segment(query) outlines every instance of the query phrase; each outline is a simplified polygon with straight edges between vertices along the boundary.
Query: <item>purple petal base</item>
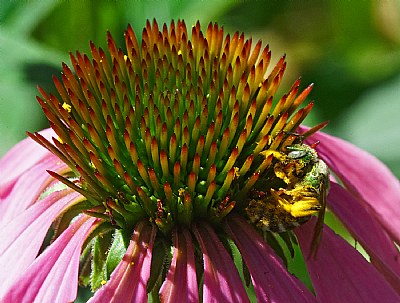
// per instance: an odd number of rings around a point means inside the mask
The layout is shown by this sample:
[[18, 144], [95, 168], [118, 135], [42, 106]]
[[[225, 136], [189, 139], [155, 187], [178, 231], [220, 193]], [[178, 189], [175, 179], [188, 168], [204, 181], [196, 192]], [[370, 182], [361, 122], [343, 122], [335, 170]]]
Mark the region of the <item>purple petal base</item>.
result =
[[174, 234], [174, 251], [171, 265], [165, 280], [160, 290], [160, 302], [167, 302], [171, 303], [178, 302], [183, 298], [185, 298], [186, 302], [199, 302], [198, 288], [195, 264], [194, 251], [191, 234], [185, 229], [179, 232], [175, 231]]
[[[1, 173], [0, 184], [0, 197], [4, 197], [4, 192], [9, 191], [21, 174], [22, 174], [45, 157], [51, 154], [49, 151], [35, 142], [30, 138], [26, 138], [18, 143], [3, 156], [0, 161], [0, 169]], [[54, 131], [49, 128], [38, 132], [47, 139], [51, 140], [51, 136], [56, 136]]]
[[42, 253], [19, 278], [0, 301], [6, 303], [21, 302], [71, 302], [75, 300], [77, 293], [79, 262], [82, 245], [84, 241], [96, 223], [97, 219], [82, 216], [72, 224], [69, 228], [62, 233], [59, 238]]
[[155, 226], [148, 224], [144, 222], [140, 222], [136, 227], [130, 243], [124, 256], [111, 275], [110, 279], [104, 286], [97, 290], [95, 294], [87, 303], [110, 303], [147, 302], [148, 298], [146, 288], [147, 282], [150, 276], [150, 270], [153, 245], [157, 230]]
[[[341, 302], [364, 303], [389, 302], [400, 302], [400, 298], [397, 294], [374, 267], [364, 259], [362, 255], [351, 246], [344, 240], [333, 232], [329, 227], [325, 226], [323, 230], [323, 235], [319, 247], [317, 256], [306, 259], [308, 270], [319, 302]], [[313, 217], [310, 221], [295, 230], [302, 251], [305, 256], [310, 255], [310, 246], [316, 221]]]
[[366, 208], [345, 189], [341, 187], [337, 184], [332, 182], [328, 201], [329, 207], [343, 223], [356, 240], [362, 245], [371, 258], [371, 261], [397, 291], [400, 295], [400, 256], [398, 250], [388, 235], [374, 216], [370, 214]]
[[230, 256], [214, 231], [207, 223], [203, 222], [201, 224], [197, 224], [193, 227], [193, 231], [200, 246], [203, 254], [204, 266], [204, 274], [203, 297], [203, 302], [220, 302], [224, 303], [237, 302], [249, 302], [249, 299], [245, 290], [234, 263]]
[[226, 221], [225, 228], [226, 231], [234, 241], [238, 248], [249, 270], [257, 297], [258, 302], [316, 302], [315, 298], [302, 282], [288, 272], [282, 261], [277, 257], [275, 253], [247, 222], [238, 216], [231, 215]]
[[80, 195], [76, 193], [71, 193], [71, 190], [63, 190], [65, 191], [56, 192], [43, 199], [24, 211], [10, 222], [5, 222], [0, 225], [1, 232], [0, 235], [0, 269], [1, 267], [0, 276], [1, 284], [0, 291], [1, 295], [15, 278], [27, 268], [35, 259], [51, 224], [56, 217], [64, 209], [79, 199]]

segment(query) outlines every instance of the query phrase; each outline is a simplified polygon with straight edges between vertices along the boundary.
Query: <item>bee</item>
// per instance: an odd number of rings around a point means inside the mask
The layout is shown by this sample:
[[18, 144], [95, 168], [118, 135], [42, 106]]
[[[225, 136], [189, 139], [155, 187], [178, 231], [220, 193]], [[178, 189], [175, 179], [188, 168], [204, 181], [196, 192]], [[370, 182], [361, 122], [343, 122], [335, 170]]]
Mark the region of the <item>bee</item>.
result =
[[272, 154], [276, 160], [273, 166], [273, 176], [268, 178], [264, 184], [267, 188], [267, 192], [253, 191], [249, 197], [249, 202], [245, 210], [250, 221], [259, 228], [265, 231], [277, 232], [279, 233], [289, 231], [302, 224], [308, 221], [312, 215], [318, 215], [318, 218], [313, 237], [311, 251], [315, 256], [322, 233], [326, 203], [326, 199], [329, 188], [329, 169], [325, 162], [320, 159], [313, 148], [305, 144], [295, 144], [287, 146], [283, 152], [273, 151], [268, 150], [261, 152], [262, 156], [267, 157]]

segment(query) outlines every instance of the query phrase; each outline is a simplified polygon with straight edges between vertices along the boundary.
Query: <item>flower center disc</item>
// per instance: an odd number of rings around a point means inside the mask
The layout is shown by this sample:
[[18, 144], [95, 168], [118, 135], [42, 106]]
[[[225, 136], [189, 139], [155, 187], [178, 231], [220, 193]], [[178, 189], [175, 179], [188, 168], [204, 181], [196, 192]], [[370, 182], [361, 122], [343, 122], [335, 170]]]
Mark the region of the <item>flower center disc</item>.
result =
[[132, 228], [139, 221], [146, 218], [155, 223], [162, 232], [169, 233], [175, 225], [190, 226], [193, 219], [204, 218], [213, 223], [219, 222], [234, 209], [242, 213], [247, 206], [249, 192], [261, 179], [265, 181], [272, 174], [273, 155], [265, 156], [265, 150], [281, 151], [299, 139], [294, 132], [310, 111], [313, 103], [297, 111], [311, 89], [311, 85], [298, 95], [300, 81], [296, 81], [288, 93], [273, 105], [273, 97], [279, 85], [286, 67], [285, 56], [281, 58], [269, 75], [265, 77], [272, 56], [268, 46], [262, 49], [261, 40], [252, 46], [252, 39], [246, 40], [243, 34], [224, 35], [223, 29], [211, 23], [203, 34], [198, 23], [192, 27], [190, 36], [183, 21], [159, 28], [155, 21], [148, 22], [139, 43], [130, 25], [125, 33], [126, 50], [117, 47], [110, 33], [108, 33], [108, 53], [91, 44], [91, 58], [78, 52], [71, 56], [73, 71], [64, 63], [61, 79], [53, 78], [60, 96], [49, 95], [41, 89], [42, 98], [38, 99], [49, 121], [59, 138], [52, 143], [37, 134], [31, 136], [67, 163], [76, 178], [73, 182], [69, 176], [52, 175], [85, 196], [92, 206], [86, 210], [87, 214], [104, 218], [121, 228]]

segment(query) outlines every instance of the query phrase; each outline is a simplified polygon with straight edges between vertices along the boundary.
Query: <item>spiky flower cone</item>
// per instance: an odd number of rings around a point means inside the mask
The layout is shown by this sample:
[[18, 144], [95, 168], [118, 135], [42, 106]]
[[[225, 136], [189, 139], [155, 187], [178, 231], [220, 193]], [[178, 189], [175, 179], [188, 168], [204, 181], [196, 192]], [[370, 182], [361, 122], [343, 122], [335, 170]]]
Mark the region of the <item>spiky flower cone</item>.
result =
[[[205, 221], [221, 232], [221, 223], [234, 213], [249, 219], [248, 207], [251, 200], [251, 192], [264, 190], [265, 202], [287, 200], [305, 172], [291, 172], [291, 167], [300, 163], [288, 158], [288, 147], [301, 144], [303, 138], [318, 130], [321, 124], [299, 138], [297, 128], [311, 110], [313, 103], [299, 109], [311, 89], [311, 85], [299, 94], [299, 81], [295, 82], [289, 92], [279, 100], [273, 100], [286, 68], [285, 56], [282, 57], [266, 78], [266, 72], [270, 64], [271, 53], [267, 45], [264, 49], [260, 40], [254, 45], [240, 33], [225, 36], [222, 28], [211, 24], [203, 34], [198, 23], [188, 32], [183, 21], [159, 28], [155, 20], [152, 25], [148, 22], [139, 43], [131, 27], [125, 31], [126, 51], [118, 48], [108, 32], [108, 52], [91, 44], [92, 58], [78, 52], [71, 56], [73, 71], [64, 63], [61, 81], [53, 77], [59, 96], [49, 95], [40, 88], [42, 96], [37, 98], [58, 138], [50, 142], [38, 133], [31, 134], [32, 138], [56, 155], [69, 166], [70, 172], [61, 175], [50, 171], [52, 176], [86, 197], [84, 201], [74, 206], [58, 220], [57, 234], [66, 228], [73, 217], [80, 212], [103, 219], [102, 227], [94, 235], [94, 262], [99, 255], [95, 249], [102, 251], [100, 263], [92, 266], [92, 274], [82, 273], [82, 281], [91, 280], [92, 288], [96, 289], [110, 277], [110, 269], [104, 274], [103, 266], [115, 268], [117, 263], [111, 261], [121, 245], [127, 246], [118, 237], [104, 236], [110, 230], [119, 229], [122, 239], [129, 239], [137, 225], [147, 221], [157, 226], [159, 243], [171, 245], [171, 234], [180, 229], [191, 230], [193, 224]], [[286, 182], [276, 171], [276, 164], [281, 165], [286, 174], [295, 174], [295, 180]], [[161, 250], [163, 255], [169, 255], [168, 250]]]

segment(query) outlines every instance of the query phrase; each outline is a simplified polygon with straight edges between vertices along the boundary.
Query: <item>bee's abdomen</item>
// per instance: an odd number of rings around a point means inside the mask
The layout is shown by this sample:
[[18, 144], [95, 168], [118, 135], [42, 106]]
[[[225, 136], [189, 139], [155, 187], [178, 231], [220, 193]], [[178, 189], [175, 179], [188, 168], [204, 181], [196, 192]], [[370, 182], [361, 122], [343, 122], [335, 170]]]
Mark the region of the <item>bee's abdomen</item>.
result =
[[260, 229], [278, 233], [285, 232], [291, 230], [305, 222], [310, 218], [306, 217], [298, 218], [294, 217], [278, 205], [269, 203], [265, 200], [261, 200], [251, 199], [246, 209], [247, 215], [251, 223], [255, 224]]

